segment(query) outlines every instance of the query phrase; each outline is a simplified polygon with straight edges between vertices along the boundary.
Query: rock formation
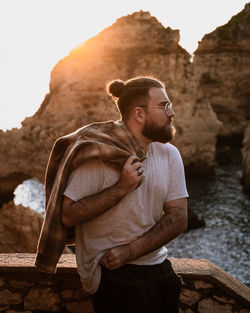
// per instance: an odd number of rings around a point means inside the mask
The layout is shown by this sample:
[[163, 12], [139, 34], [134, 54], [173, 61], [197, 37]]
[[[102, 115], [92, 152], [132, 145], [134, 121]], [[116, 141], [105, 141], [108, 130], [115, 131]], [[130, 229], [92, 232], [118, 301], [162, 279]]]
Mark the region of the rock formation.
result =
[[14, 252], [19, 253], [23, 252], [26, 253], [35, 253], [39, 236], [40, 230], [42, 225], [43, 219], [42, 215], [28, 208], [21, 205], [14, 206], [16, 205], [12, 201], [7, 204], [4, 204], [0, 211], [0, 253], [10, 253]]
[[243, 143], [243, 147], [242, 151], [243, 157], [243, 182], [245, 190], [246, 191], [250, 193], [250, 123], [249, 121], [248, 126], [245, 131]]
[[[22, 128], [0, 133], [1, 150], [0, 155], [0, 202], [4, 203], [13, 198], [13, 191], [18, 184], [31, 176], [43, 181], [45, 168], [50, 150], [55, 139], [93, 121], [100, 121], [119, 118], [118, 112], [112, 102], [105, 93], [104, 86], [108, 80], [119, 77], [125, 80], [135, 75], [154, 75], [166, 83], [169, 96], [175, 106], [177, 135], [174, 143], [180, 150], [186, 167], [196, 171], [209, 171], [213, 166], [217, 132], [222, 136], [242, 135], [250, 117], [248, 109], [250, 94], [250, 4], [247, 4], [244, 10], [232, 18], [227, 24], [218, 28], [203, 38], [195, 52], [194, 62], [190, 63], [190, 56], [179, 44], [179, 31], [164, 27], [147, 12], [138, 12], [119, 19], [112, 25], [74, 50], [56, 65], [51, 74], [50, 91], [35, 115], [24, 120]], [[247, 143], [243, 150], [244, 156], [245, 178], [248, 174]], [[245, 133], [245, 143], [248, 142], [248, 132]], [[216, 115], [223, 125], [216, 119]]]
[[176, 113], [176, 121], [177, 135], [175, 141], [181, 152], [186, 166], [195, 171], [208, 171], [213, 168], [215, 149], [216, 137], [221, 124], [217, 119], [208, 100], [203, 98], [197, 89], [194, 68], [190, 61], [190, 56], [179, 44], [179, 31], [163, 27], [150, 13], [141, 11], [119, 19], [112, 25], [74, 50], [56, 65], [51, 74], [50, 92], [45, 98], [35, 115], [24, 120], [22, 128], [0, 133], [1, 150], [0, 155], [0, 196], [3, 202], [11, 199], [14, 188], [24, 179], [35, 176], [42, 182], [49, 153], [55, 139], [93, 121], [100, 121], [119, 118], [118, 112], [112, 102], [105, 93], [104, 86], [107, 81], [118, 77], [125, 80], [135, 75], [154, 75], [166, 83], [169, 96], [173, 103]]
[[[8, 203], [3, 205], [0, 211], [0, 253], [36, 253], [36, 250], [39, 236], [43, 221], [43, 218], [41, 214], [34, 211], [27, 207], [20, 205], [15, 205], [13, 201], [11, 201]], [[64, 253], [72, 253], [69, 248], [65, 248]]]
[[218, 119], [224, 123], [219, 134], [224, 137], [239, 135], [243, 134], [250, 116], [249, 104], [250, 100], [250, 3], [248, 3], [242, 11], [231, 18], [227, 24], [219, 27], [211, 33], [204, 36], [198, 48], [195, 52], [194, 62], [193, 62], [195, 74], [197, 81], [197, 86], [200, 90], [202, 99], [208, 99], [217, 115]]

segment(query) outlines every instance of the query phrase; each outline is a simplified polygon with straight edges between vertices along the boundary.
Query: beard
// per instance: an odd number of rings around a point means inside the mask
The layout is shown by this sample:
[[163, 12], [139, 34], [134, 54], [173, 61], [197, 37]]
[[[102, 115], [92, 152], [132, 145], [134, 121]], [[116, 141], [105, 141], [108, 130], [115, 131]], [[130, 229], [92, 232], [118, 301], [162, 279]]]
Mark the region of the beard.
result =
[[158, 126], [154, 123], [152, 121], [146, 120], [146, 122], [142, 130], [142, 134], [147, 138], [153, 141], [155, 141], [163, 143], [167, 143], [171, 141], [174, 138], [176, 131], [175, 127], [171, 124], [171, 120], [168, 120], [164, 126]]

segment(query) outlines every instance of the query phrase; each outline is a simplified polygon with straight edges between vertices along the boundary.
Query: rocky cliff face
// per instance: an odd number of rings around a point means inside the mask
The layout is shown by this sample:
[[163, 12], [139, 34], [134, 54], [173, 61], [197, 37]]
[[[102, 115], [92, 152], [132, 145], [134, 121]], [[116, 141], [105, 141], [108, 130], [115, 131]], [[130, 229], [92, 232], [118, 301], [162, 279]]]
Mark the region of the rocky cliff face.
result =
[[178, 132], [175, 144], [180, 147], [186, 166], [191, 165], [198, 169], [212, 169], [214, 156], [217, 131], [220, 125], [208, 102], [202, 100], [197, 102], [196, 88], [192, 80], [193, 70], [189, 61], [190, 55], [179, 46], [179, 31], [164, 27], [147, 12], [138, 12], [119, 19], [116, 23], [85, 43], [80, 47], [74, 50], [56, 65], [51, 74], [50, 92], [46, 97], [37, 113], [32, 117], [25, 120], [21, 129], [0, 133], [0, 140], [2, 148], [0, 156], [1, 163], [0, 179], [3, 202], [12, 197], [13, 188], [24, 179], [33, 176], [43, 181], [45, 167], [52, 144], [57, 137], [63, 135], [91, 122], [119, 118], [118, 113], [111, 100], [106, 95], [104, 89], [105, 82], [118, 77], [125, 80], [136, 75], [153, 75], [166, 82], [169, 95], [175, 105], [176, 113], [176, 125]]
[[217, 115], [218, 119], [223, 122], [223, 126], [220, 131], [220, 136], [225, 136], [242, 135], [247, 125], [247, 122], [250, 118], [250, 112], [249, 108], [250, 100], [250, 3], [248, 3], [243, 11], [232, 17], [230, 21], [225, 25], [219, 27], [211, 33], [204, 36], [198, 48], [195, 52], [194, 63], [194, 69], [197, 82], [197, 86], [200, 90], [202, 99], [208, 99]]
[[243, 143], [243, 147], [242, 151], [243, 157], [243, 182], [245, 190], [246, 191], [249, 193], [250, 193], [250, 123], [249, 121], [248, 126], [245, 131]]
[[22, 252], [29, 253], [35, 253], [40, 232], [43, 220], [42, 215], [28, 208], [21, 205], [15, 206], [14, 202], [12, 201], [7, 204], [4, 204], [0, 211], [0, 253], [11, 253], [15, 252], [18, 253]]
[[[8, 203], [4, 203], [0, 210], [0, 253], [36, 253], [37, 249], [37, 245], [43, 221], [42, 215], [32, 210], [28, 207], [25, 207], [21, 205], [16, 205], [12, 200]], [[66, 247], [62, 253], [68, 254], [72, 253], [70, 249]]]

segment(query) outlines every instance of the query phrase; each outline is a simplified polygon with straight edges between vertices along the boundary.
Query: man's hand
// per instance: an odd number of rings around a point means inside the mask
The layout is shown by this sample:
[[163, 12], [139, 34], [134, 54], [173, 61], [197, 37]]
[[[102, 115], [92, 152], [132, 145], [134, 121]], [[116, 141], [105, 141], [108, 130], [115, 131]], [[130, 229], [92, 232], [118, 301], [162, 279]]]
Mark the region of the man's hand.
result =
[[102, 214], [108, 210], [121, 201], [122, 198], [135, 189], [139, 186], [142, 181], [144, 177], [144, 170], [141, 163], [138, 160], [137, 156], [133, 155], [134, 156], [129, 157], [122, 168], [120, 177], [117, 183], [114, 184], [114, 185], [104, 189], [98, 193], [93, 195], [88, 196], [77, 201], [74, 201], [69, 198], [65, 197], [64, 198], [62, 206], [62, 222], [66, 228], [76, 226], [94, 219]]
[[110, 270], [113, 270], [118, 268], [124, 265], [128, 262], [130, 254], [130, 248], [129, 244], [125, 245], [124, 245], [113, 248], [107, 251], [101, 258], [99, 262], [99, 263], [105, 267]]
[[99, 262], [102, 265], [111, 270], [121, 267], [129, 261], [135, 260], [137, 258], [153, 251], [163, 246], [175, 238], [180, 234], [186, 230], [187, 224], [187, 199], [185, 198], [170, 201], [165, 203], [164, 210], [165, 213], [160, 221], [146, 233], [140, 237], [132, 241], [125, 245], [119, 246], [109, 250], [103, 255]]
[[144, 178], [144, 170], [142, 166], [142, 163], [138, 161], [138, 157], [134, 155], [132, 155], [132, 156], [128, 158], [123, 167], [121, 172], [119, 182], [118, 180], [117, 184], [121, 190], [124, 190], [126, 194], [131, 192], [135, 189], [140, 185]]

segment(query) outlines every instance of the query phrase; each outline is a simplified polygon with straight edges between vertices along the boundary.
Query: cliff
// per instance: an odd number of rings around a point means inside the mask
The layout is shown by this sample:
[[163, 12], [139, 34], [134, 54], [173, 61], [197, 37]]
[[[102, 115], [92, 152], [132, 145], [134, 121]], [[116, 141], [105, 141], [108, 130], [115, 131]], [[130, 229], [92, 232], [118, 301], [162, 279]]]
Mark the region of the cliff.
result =
[[18, 252], [35, 253], [39, 236], [43, 221], [42, 215], [32, 210], [27, 207], [20, 205], [15, 206], [14, 202], [12, 201], [7, 204], [4, 204], [0, 211], [0, 253], [11, 253]]
[[243, 147], [242, 151], [243, 157], [243, 180], [244, 188], [246, 192], [250, 193], [250, 123], [249, 121], [248, 126], [245, 131], [243, 143]]
[[196, 171], [208, 171], [212, 169], [214, 160], [216, 137], [221, 124], [218, 120], [207, 99], [202, 99], [201, 94], [197, 91], [193, 65], [189, 63], [190, 56], [179, 44], [179, 31], [164, 27], [148, 12], [141, 11], [118, 19], [114, 24], [75, 49], [55, 66], [51, 74], [50, 92], [46, 97], [35, 115], [23, 121], [22, 128], [0, 133], [1, 150], [0, 155], [0, 196], [3, 203], [11, 199], [13, 190], [23, 179], [35, 176], [42, 182], [49, 153], [55, 139], [93, 121], [100, 121], [120, 118], [115, 106], [106, 94], [104, 86], [107, 81], [118, 77], [125, 80], [136, 75], [153, 75], [166, 83], [169, 96], [173, 103], [176, 113], [175, 121], [177, 132], [175, 143], [181, 151], [186, 168]]
[[249, 104], [250, 98], [250, 3], [248, 3], [242, 11], [231, 18], [227, 24], [219, 27], [211, 33], [204, 36], [198, 48], [195, 52], [194, 63], [194, 70], [198, 88], [200, 89], [202, 99], [207, 99], [211, 104], [219, 120], [223, 122], [223, 126], [220, 131], [219, 135], [225, 137], [243, 134], [250, 116]]
[[[28, 207], [25, 207], [21, 205], [16, 205], [12, 200], [8, 203], [4, 204], [3, 205], [0, 210], [0, 254], [5, 253], [36, 253], [37, 249], [37, 244], [39, 237], [43, 221], [43, 218], [41, 214], [36, 212]], [[71, 254], [72, 252], [69, 248], [65, 247], [63, 254]]]

